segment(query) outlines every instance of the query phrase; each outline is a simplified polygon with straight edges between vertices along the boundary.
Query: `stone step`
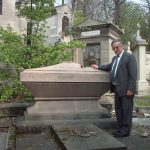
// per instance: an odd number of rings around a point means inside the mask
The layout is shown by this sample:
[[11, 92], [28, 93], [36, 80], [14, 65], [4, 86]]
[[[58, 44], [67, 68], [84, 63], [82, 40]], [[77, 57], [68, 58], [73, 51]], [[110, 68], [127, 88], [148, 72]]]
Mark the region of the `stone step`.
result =
[[111, 116], [109, 112], [100, 112], [96, 111], [98, 112], [94, 111], [96, 112], [88, 112], [84, 113], [86, 112], [80, 113], [53, 113], [49, 114], [51, 113], [43, 114], [45, 113], [41, 114], [27, 114], [25, 111], [24, 115], [25, 113], [25, 120], [28, 121], [46, 120], [69, 120], [84, 119], [91, 119], [106, 118], [110, 118]]
[[52, 125], [55, 136], [57, 141], [59, 141], [59, 145], [60, 144], [62, 149], [65, 150], [109, 150], [127, 150], [127, 147], [116, 139], [101, 129], [97, 127], [93, 124], [77, 123], [79, 124], [67, 124], [63, 123], [65, 124], [56, 124]]

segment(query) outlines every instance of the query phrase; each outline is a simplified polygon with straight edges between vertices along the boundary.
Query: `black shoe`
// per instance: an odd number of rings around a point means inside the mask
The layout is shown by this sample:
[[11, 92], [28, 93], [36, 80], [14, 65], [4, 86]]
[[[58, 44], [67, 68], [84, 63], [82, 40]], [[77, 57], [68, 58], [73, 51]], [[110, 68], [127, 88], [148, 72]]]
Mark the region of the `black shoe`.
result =
[[116, 130], [113, 132], [113, 134], [114, 136], [120, 132], [120, 129]]
[[113, 133], [114, 137], [126, 137], [130, 135], [130, 133], [124, 133], [120, 131]]

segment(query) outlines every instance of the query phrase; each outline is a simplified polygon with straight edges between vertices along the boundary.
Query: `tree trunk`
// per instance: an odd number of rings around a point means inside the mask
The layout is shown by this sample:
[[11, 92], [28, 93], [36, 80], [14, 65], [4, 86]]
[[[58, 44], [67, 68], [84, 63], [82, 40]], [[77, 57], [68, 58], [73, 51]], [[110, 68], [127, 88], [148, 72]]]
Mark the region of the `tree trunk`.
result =
[[115, 8], [115, 10], [113, 20], [114, 24], [119, 25], [121, 16], [121, 9], [123, 2], [124, 4], [126, 0], [114, 0]]

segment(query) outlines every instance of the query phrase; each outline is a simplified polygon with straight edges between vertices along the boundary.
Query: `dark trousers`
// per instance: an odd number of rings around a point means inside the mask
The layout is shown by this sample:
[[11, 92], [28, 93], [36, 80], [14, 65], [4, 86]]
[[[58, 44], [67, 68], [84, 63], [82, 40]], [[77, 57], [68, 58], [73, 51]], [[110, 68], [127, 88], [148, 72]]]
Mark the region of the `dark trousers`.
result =
[[119, 129], [120, 129], [125, 133], [130, 133], [132, 124], [132, 120], [133, 104], [133, 97], [121, 96], [119, 96], [116, 92], [115, 95], [115, 109], [117, 120], [118, 125]]

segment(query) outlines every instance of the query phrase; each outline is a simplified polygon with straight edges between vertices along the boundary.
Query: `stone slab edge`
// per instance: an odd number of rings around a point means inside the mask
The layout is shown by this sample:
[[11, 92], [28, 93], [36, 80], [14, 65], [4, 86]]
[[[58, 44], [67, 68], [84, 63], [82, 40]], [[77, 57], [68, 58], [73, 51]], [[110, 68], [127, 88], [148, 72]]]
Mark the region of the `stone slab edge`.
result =
[[[73, 139], [74, 137], [77, 139], [75, 140], [72, 140], [71, 134], [69, 138], [71, 137], [71, 140], [68, 140], [68, 144], [67, 141], [63, 141], [63, 137], [64, 139], [66, 135], [64, 135], [61, 133], [59, 133], [59, 130], [63, 130], [62, 131], [64, 130], [62, 129], [67, 130], [65, 129], [70, 127], [73, 128], [84, 127], [84, 125], [86, 129], [86, 127], [90, 127], [89, 129], [93, 128], [94, 132], [97, 131], [99, 131], [96, 133], [100, 133], [100, 132], [104, 133], [103, 135], [100, 135], [102, 136], [104, 136], [104, 135], [105, 133], [105, 135], [104, 140], [104, 141], [100, 140], [101, 141], [97, 141], [97, 138], [99, 139], [98, 137], [95, 137], [93, 134], [93, 138], [94, 136], [96, 141], [98, 145], [97, 149], [94, 145], [93, 149], [91, 146], [90, 150], [109, 150], [107, 149], [112, 150], [127, 150], [127, 147], [116, 139], [112, 137], [104, 131], [100, 129], [93, 124], [87, 124], [89, 125], [80, 123], [76, 126], [76, 124], [68, 124], [70, 125], [66, 124], [67, 125], [63, 124], [59, 125], [58, 124], [54, 125], [52, 125], [52, 129], [54, 136], [60, 147], [64, 150], [80, 150], [81, 147], [80, 146], [74, 147], [75, 144], [83, 144], [82, 142], [85, 140], [84, 147], [85, 145], [84, 150], [85, 150], [89, 149], [90, 145], [89, 147], [87, 146], [86, 148], [86, 144], [91, 137], [83, 140], [83, 138], [79, 137], [74, 136]], [[108, 145], [104, 146], [105, 144], [104, 145], [105, 140], [107, 140], [107, 145], [109, 142], [109, 140], [113, 140], [110, 143], [110, 148]], [[76, 141], [80, 141], [81, 139], [81, 143], [75, 142], [76, 143], [72, 142], [78, 140]], [[108, 141], [106, 137], [106, 136], [108, 136]], [[98, 142], [102, 142], [101, 144]], [[113, 144], [116, 143], [116, 145]], [[100, 136], [98, 135], [95, 136]], [[103, 138], [99, 138], [101, 139]]]

